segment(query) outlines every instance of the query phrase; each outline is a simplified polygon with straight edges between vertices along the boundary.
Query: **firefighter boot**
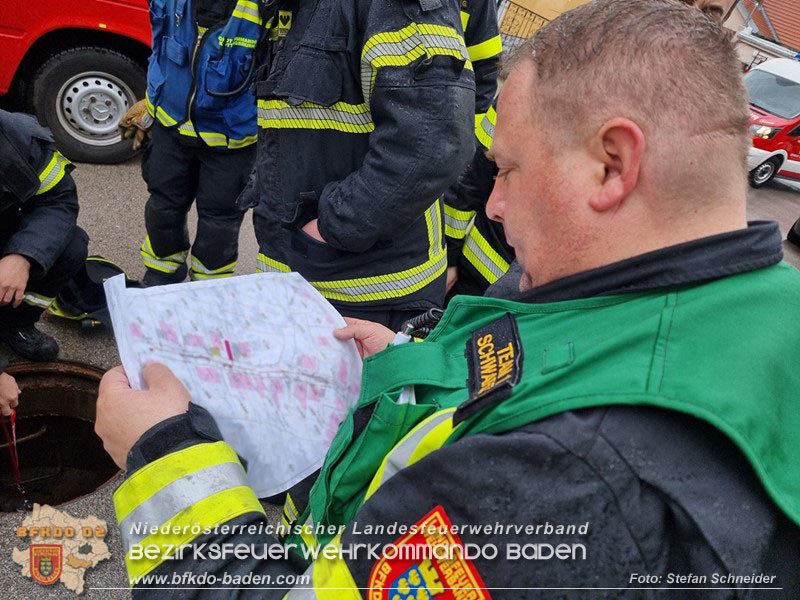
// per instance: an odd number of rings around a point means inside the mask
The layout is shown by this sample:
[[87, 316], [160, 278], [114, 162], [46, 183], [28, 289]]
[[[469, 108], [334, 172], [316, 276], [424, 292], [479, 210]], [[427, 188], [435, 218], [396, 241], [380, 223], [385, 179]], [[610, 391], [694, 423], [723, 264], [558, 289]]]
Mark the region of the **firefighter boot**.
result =
[[0, 339], [8, 344], [15, 353], [24, 358], [35, 361], [47, 361], [55, 359], [59, 352], [59, 347], [54, 338], [38, 330], [32, 323], [28, 325], [14, 326], [0, 329]]

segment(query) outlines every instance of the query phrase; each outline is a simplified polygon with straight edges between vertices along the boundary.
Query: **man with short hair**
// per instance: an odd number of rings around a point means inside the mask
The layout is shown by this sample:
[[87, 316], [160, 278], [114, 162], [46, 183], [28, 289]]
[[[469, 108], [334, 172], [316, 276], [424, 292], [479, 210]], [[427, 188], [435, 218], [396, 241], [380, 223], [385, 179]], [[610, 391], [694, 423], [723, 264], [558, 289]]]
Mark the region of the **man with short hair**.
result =
[[[392, 332], [370, 323], [353, 322], [336, 337], [356, 339], [364, 356], [379, 352], [366, 363], [361, 397], [338, 431], [300, 521], [308, 527], [289, 533], [289, 560], [143, 559], [127, 554], [130, 575], [179, 571], [285, 576], [305, 570], [309, 578], [288, 597], [348, 598], [443, 597], [552, 597], [552, 588], [633, 589], [627, 597], [642, 598], [642, 588], [681, 587], [680, 597], [739, 597], [734, 589], [770, 587], [785, 598], [800, 586], [800, 468], [797, 464], [800, 374], [790, 360], [800, 343], [800, 273], [783, 262], [778, 224], [746, 221], [747, 104], [734, 51], [719, 26], [674, 0], [597, 0], [560, 17], [539, 32], [507, 65], [508, 79], [501, 92], [492, 153], [500, 172], [486, 212], [503, 224], [524, 273], [512, 299], [457, 297], [426, 342], [384, 349]], [[123, 539], [128, 549], [169, 540], [130, 534], [134, 525], [254, 525], [264, 518], [255, 496], [242, 487], [243, 472], [230, 469], [236, 458], [172, 374], [160, 365], [144, 369], [148, 392], [131, 391], [121, 370], [110, 371], [100, 387], [97, 429], [108, 451], [130, 474], [114, 496]], [[210, 533], [184, 539], [195, 544], [265, 543], [266, 535]], [[378, 547], [377, 556], [355, 552], [358, 544]], [[432, 549], [468, 547], [452, 556]], [[413, 403], [397, 402], [409, 385]], [[325, 549], [310, 565], [301, 556]]]

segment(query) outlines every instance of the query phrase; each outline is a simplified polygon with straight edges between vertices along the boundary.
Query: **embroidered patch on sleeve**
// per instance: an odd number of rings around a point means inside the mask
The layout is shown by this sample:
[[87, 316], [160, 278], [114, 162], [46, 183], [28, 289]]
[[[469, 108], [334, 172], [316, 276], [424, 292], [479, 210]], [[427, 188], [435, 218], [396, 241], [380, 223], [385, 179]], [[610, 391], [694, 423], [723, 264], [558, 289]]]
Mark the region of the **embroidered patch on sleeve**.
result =
[[510, 395], [513, 387], [519, 382], [522, 374], [523, 350], [516, 321], [513, 315], [508, 314], [473, 332], [466, 345], [465, 352], [469, 371], [467, 383], [469, 394], [468, 399], [460, 405], [452, 420], [456, 424], [490, 405], [500, 402]]
[[411, 528], [409, 533], [384, 549], [383, 555], [374, 565], [370, 574], [368, 600], [491, 600], [491, 596], [472, 562], [463, 557], [463, 545], [459, 537], [453, 531], [452, 524], [441, 505], [436, 507]]

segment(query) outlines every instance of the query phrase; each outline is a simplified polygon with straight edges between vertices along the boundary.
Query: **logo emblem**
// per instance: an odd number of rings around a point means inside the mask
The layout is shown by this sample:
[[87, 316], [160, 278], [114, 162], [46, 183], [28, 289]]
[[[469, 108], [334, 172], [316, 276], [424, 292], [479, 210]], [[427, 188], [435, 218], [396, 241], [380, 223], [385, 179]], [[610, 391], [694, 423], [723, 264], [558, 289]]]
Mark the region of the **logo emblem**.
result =
[[37, 544], [30, 546], [30, 569], [32, 578], [39, 583], [43, 585], [49, 585], [54, 583], [59, 579], [62, 572], [62, 545], [51, 545]]

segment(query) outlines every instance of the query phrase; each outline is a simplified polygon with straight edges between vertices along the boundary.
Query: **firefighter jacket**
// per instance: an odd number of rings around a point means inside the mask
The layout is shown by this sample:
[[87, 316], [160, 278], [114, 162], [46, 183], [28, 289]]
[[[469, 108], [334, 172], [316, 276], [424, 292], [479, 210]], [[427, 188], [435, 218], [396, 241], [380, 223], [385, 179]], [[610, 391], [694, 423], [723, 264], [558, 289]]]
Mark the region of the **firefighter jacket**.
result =
[[[258, 201], [253, 218], [260, 249], [259, 270], [299, 271], [321, 294], [338, 306], [425, 309], [442, 304], [446, 263], [440, 196], [456, 178], [473, 154], [472, 135], [475, 92], [473, 70], [463, 37], [457, 0], [319, 0], [311, 3], [289, 0], [281, 5], [279, 23], [285, 27], [280, 40], [272, 44], [273, 56], [262, 68], [256, 85], [259, 137], [256, 182]], [[324, 244], [305, 234], [300, 228], [315, 218]]]
[[444, 196], [444, 217], [449, 266], [458, 266], [458, 280], [453, 291], [459, 294], [481, 295], [507, 271], [515, 256], [513, 248], [507, 243], [502, 225], [489, 219], [486, 215], [485, 209], [494, 184], [494, 178], [497, 172], [495, 164], [486, 157], [485, 153], [491, 146], [496, 118], [495, 107], [491, 106], [476, 128], [477, 148], [471, 164]]
[[476, 90], [475, 99], [475, 124], [477, 128], [494, 100], [497, 90], [498, 64], [503, 51], [501, 38], [499, 32], [497, 16], [497, 3], [493, 0], [461, 0], [461, 17], [468, 54], [473, 66]]
[[249, 85], [254, 68], [254, 52], [264, 30], [257, 1], [237, 0], [229, 18], [208, 28], [199, 26], [197, 22], [197, 0], [150, 0], [150, 13], [152, 32], [152, 52], [149, 59], [146, 100], [148, 111], [162, 125], [187, 138], [199, 140], [214, 148], [240, 148], [256, 142], [256, 116], [255, 101]]
[[[0, 240], [2, 255], [17, 254], [25, 256], [31, 263], [31, 274], [43, 274], [51, 268], [73, 236], [78, 213], [78, 202], [75, 185], [68, 173], [73, 167], [69, 160], [56, 150], [51, 133], [39, 125], [33, 117], [19, 113], [11, 113], [0, 110], [0, 219]], [[42, 308], [48, 308], [54, 299], [26, 290], [24, 302]]]
[[[697, 240], [582, 273], [532, 290], [529, 303], [467, 296], [456, 298], [426, 342], [392, 347], [365, 360], [361, 398], [340, 427], [303, 513], [288, 539], [292, 549], [285, 559], [253, 557], [219, 556], [220, 543], [267, 543], [259, 502], [246, 485], [235, 454], [206, 421], [177, 416], [147, 432], [129, 455], [129, 475], [114, 497], [130, 576], [159, 575], [164, 579], [137, 580], [134, 585], [150, 596], [176, 572], [269, 576], [268, 585], [285, 585], [310, 562], [289, 598], [354, 598], [459, 597], [520, 597], [507, 589], [526, 589], [525, 598], [548, 597], [534, 589], [568, 586], [629, 587], [632, 574], [772, 574], [771, 584], [790, 590], [800, 584], [800, 471], [795, 456], [800, 414], [795, 400], [800, 374], [791, 361], [800, 339], [794, 323], [800, 307], [800, 273], [781, 261], [780, 233], [776, 223], [756, 223], [747, 229]], [[190, 542], [203, 545], [167, 561], [157, 547]], [[430, 555], [432, 547], [485, 547], [481, 552]], [[395, 401], [406, 386], [413, 386], [414, 403]], [[565, 543], [567, 559], [553, 560], [552, 548]], [[284, 589], [254, 592], [264, 597], [283, 597]], [[574, 299], [537, 302], [548, 295]], [[363, 545], [379, 548], [370, 556]], [[215, 546], [216, 557], [202, 554]], [[151, 545], [151, 559], [141, 553]]]

